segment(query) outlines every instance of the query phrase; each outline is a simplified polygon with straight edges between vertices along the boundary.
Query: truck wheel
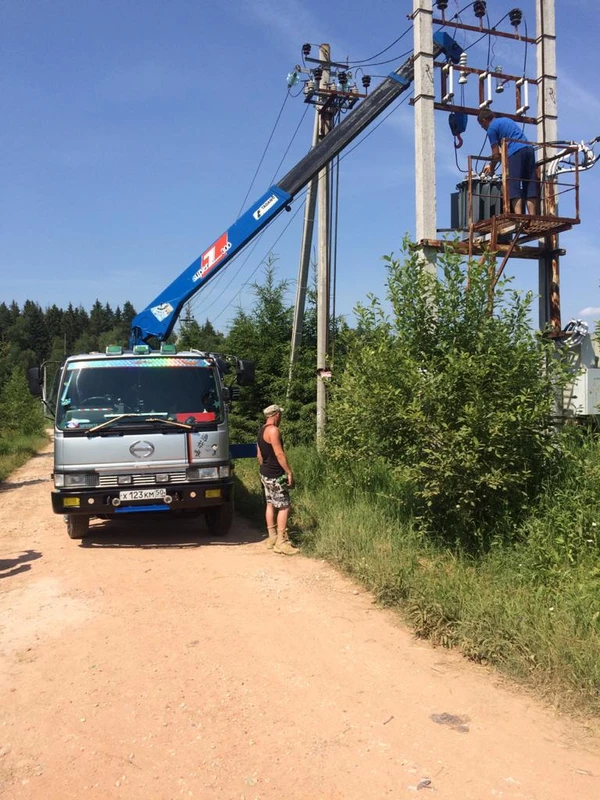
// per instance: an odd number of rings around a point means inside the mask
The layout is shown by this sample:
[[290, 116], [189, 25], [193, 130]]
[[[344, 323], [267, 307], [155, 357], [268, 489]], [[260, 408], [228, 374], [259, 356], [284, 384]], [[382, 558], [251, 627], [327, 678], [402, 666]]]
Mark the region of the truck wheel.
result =
[[211, 536], [225, 536], [230, 529], [233, 519], [234, 506], [232, 500], [222, 505], [206, 509], [205, 513], [205, 517], [208, 529]]
[[72, 515], [68, 515], [66, 519], [67, 529], [69, 538], [79, 540], [84, 538], [88, 532], [89, 528], [89, 516]]

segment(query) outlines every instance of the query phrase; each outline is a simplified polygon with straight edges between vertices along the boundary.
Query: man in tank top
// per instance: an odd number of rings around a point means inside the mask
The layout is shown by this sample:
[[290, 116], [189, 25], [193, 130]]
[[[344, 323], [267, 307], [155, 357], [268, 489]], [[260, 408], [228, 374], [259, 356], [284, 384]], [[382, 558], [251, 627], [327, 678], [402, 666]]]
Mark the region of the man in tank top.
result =
[[290, 555], [299, 552], [289, 540], [287, 524], [291, 505], [289, 489], [293, 487], [293, 474], [284, 452], [283, 441], [279, 428], [283, 410], [280, 406], [273, 404], [263, 410], [266, 420], [259, 432], [257, 442], [257, 457], [260, 467], [260, 478], [264, 491], [266, 503], [265, 515], [268, 534], [267, 546], [276, 553]]

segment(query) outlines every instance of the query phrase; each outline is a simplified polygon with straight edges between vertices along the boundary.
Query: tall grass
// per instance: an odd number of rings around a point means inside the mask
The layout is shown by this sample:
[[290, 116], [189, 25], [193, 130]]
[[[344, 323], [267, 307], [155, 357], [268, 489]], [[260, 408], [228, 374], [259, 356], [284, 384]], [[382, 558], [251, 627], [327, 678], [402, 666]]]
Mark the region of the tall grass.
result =
[[11, 431], [10, 434], [0, 432], [0, 482], [5, 481], [8, 476], [16, 469], [21, 466], [47, 443], [48, 437], [43, 434], [24, 434]]
[[[311, 448], [297, 448], [288, 453], [297, 479], [291, 528], [307, 554], [330, 561], [365, 586], [381, 604], [398, 608], [417, 636], [427, 638], [437, 645], [456, 648], [475, 661], [491, 664], [510, 677], [531, 685], [560, 707], [600, 715], [600, 446], [597, 441], [580, 441], [566, 449], [563, 469], [524, 520], [517, 545], [498, 544], [476, 557], [444, 547], [424, 535], [410, 512], [410, 489], [387, 470], [369, 470], [369, 478], [361, 478], [361, 468], [349, 466], [343, 475]], [[242, 510], [262, 523], [262, 497], [255, 463], [238, 463], [238, 478], [243, 488]]]

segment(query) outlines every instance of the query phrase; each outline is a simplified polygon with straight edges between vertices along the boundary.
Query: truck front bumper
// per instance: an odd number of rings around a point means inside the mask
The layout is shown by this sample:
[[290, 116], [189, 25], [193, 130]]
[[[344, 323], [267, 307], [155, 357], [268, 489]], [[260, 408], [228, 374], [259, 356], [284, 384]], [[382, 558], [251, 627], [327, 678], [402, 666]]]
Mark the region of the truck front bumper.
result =
[[128, 487], [95, 489], [57, 490], [51, 492], [53, 513], [62, 515], [81, 514], [89, 516], [101, 516], [125, 513], [167, 511], [191, 511], [218, 506], [230, 502], [233, 498], [233, 479], [222, 481], [206, 481], [164, 486], [166, 493], [164, 497], [137, 499], [121, 499], [128, 496]]

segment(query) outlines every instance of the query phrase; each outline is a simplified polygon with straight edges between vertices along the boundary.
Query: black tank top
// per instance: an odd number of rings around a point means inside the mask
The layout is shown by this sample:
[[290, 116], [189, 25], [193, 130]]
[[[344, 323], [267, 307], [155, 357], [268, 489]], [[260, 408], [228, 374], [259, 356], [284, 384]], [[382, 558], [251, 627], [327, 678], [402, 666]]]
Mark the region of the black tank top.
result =
[[264, 434], [265, 425], [260, 429], [257, 442], [263, 461], [260, 467], [260, 474], [268, 478], [276, 478], [285, 474], [277, 459], [271, 444], [265, 441]]

